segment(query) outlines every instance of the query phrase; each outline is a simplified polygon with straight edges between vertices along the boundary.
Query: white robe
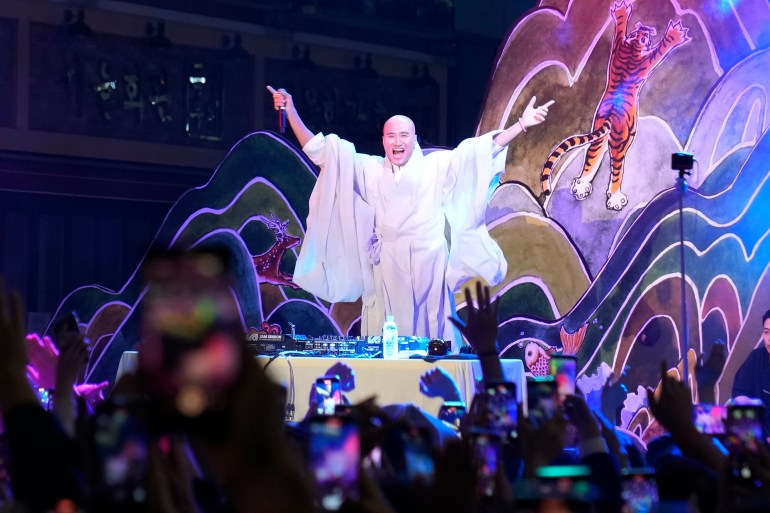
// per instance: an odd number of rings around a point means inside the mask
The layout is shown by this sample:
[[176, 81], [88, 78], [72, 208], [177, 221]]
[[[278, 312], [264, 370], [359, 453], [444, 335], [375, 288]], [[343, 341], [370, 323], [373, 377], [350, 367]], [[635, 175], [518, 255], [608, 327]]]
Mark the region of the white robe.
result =
[[[492, 191], [504, 169], [506, 151], [492, 140], [495, 132], [463, 141], [457, 149], [434, 151], [424, 156], [418, 145], [397, 178], [387, 158], [357, 154], [352, 144], [333, 135], [317, 134], [302, 150], [322, 169], [311, 196], [307, 230], [294, 273], [294, 282], [304, 289], [329, 302], [354, 301], [362, 296], [361, 331], [363, 335], [379, 335], [386, 315], [393, 315], [400, 334], [452, 340], [455, 353], [460, 341], [447, 317], [454, 313], [453, 294], [469, 279], [479, 275], [494, 286], [505, 277], [507, 266], [503, 253], [489, 235], [484, 220], [485, 211]], [[451, 228], [451, 252], [445, 234], [445, 220]]]

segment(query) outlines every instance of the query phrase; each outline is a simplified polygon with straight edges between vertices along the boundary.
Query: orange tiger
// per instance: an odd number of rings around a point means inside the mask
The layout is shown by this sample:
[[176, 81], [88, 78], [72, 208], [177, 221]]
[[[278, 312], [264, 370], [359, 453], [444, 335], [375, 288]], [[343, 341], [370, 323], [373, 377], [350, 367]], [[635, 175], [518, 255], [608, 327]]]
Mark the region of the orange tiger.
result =
[[577, 200], [584, 200], [592, 191], [592, 182], [609, 144], [611, 163], [611, 178], [607, 192], [606, 209], [620, 211], [628, 202], [627, 196], [621, 191], [625, 155], [632, 143], [636, 134], [638, 113], [637, 108], [639, 93], [650, 74], [674, 48], [690, 41], [687, 28], [683, 27], [680, 20], [675, 23], [670, 19], [664, 37], [653, 47], [650, 39], [657, 34], [654, 28], [637, 23], [631, 35], [626, 35], [628, 22], [631, 12], [631, 3], [624, 0], [614, 4], [610, 10], [615, 22], [615, 33], [608, 68], [607, 86], [594, 114], [592, 132], [567, 138], [553, 150], [544, 165], [541, 176], [542, 191], [538, 199], [542, 205], [551, 191], [551, 174], [558, 160], [571, 149], [590, 143], [581, 174], [572, 180], [571, 192]]

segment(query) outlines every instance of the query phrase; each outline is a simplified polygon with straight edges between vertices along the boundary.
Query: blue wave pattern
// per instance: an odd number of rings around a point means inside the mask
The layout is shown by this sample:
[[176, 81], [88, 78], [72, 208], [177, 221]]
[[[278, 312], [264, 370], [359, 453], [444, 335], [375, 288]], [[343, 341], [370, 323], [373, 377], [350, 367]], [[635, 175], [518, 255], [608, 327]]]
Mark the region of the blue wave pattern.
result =
[[[509, 319], [501, 324], [501, 346], [506, 347], [505, 356], [521, 357], [520, 349], [510, 343], [532, 337], [558, 346], [560, 327], [572, 333], [585, 323], [589, 323], [589, 329], [578, 355], [586, 373], [594, 371], [602, 361], [612, 361], [623, 332], [624, 322], [631, 315], [634, 304], [649, 285], [660, 279], [679, 276], [679, 189], [670, 189], [661, 193], [642, 210], [630, 225], [594, 281], [572, 310], [563, 318], [551, 323], [522, 317]], [[727, 275], [736, 287], [743, 311], [747, 310], [755, 291], [756, 285], [770, 263], [770, 168], [770, 134], [766, 132], [754, 147], [741, 168], [723, 166], [712, 173], [703, 189], [709, 189], [712, 182], [732, 184], [716, 194], [706, 195], [691, 189], [684, 195], [685, 255], [687, 277], [695, 291], [703, 291], [717, 275]], [[690, 304], [691, 326], [699, 318]], [[679, 311], [663, 312], [678, 320], [681, 316]], [[698, 342], [691, 340], [691, 348]]]

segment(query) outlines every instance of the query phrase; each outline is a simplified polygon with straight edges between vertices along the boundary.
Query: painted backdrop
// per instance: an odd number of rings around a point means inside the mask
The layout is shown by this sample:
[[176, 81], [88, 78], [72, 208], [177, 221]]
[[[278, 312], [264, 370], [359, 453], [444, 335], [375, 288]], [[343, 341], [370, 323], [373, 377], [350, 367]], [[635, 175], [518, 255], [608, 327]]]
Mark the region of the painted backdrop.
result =
[[[542, 103], [554, 99], [547, 122], [524, 133], [509, 149], [506, 171], [487, 212], [488, 226], [509, 260], [507, 279], [493, 290], [501, 312], [499, 345], [504, 356], [524, 359], [529, 373], [540, 375], [556, 350], [578, 356], [581, 385], [592, 403], [642, 443], [659, 432], [647, 409], [644, 388], [659, 386], [659, 361], [664, 358], [673, 372], [682, 372], [684, 334], [689, 338], [688, 362], [696, 401], [713, 393], [717, 402], [727, 401], [736, 369], [760, 340], [762, 314], [770, 307], [770, 147], [768, 97], [770, 86], [770, 6], [766, 0], [622, 0], [543, 1], [516, 23], [501, 46], [479, 123], [479, 133], [510, 125], [533, 95]], [[291, 275], [304, 233], [308, 199], [318, 171], [287, 140], [262, 131], [244, 138], [234, 147], [206, 185], [185, 193], [171, 210], [156, 235], [155, 246], [191, 247], [213, 243], [229, 245], [239, 257], [237, 291], [244, 330], [281, 332], [293, 322], [298, 333], [314, 335], [357, 335], [360, 304], [329, 304], [295, 287]], [[148, 285], [134, 273], [117, 292], [93, 284], [74, 291], [61, 302], [60, 311], [77, 309], [97, 347], [89, 364], [88, 380], [112, 379], [122, 351], [135, 347], [138, 337], [135, 309]], [[685, 187], [677, 186], [678, 169], [672, 169], [671, 154], [689, 152], [697, 159]], [[727, 350], [711, 381], [695, 364], [716, 345]], [[682, 288], [680, 251], [683, 234], [686, 278]], [[682, 322], [682, 289], [688, 311]], [[463, 315], [462, 295], [457, 295], [458, 313]]]

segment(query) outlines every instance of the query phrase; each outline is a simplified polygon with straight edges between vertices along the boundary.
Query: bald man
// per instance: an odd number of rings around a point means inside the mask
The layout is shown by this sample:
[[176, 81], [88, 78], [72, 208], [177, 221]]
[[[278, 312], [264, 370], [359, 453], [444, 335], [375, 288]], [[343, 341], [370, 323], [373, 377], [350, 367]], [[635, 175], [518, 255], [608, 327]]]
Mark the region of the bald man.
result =
[[[362, 301], [361, 335], [380, 335], [386, 315], [393, 315], [400, 334], [452, 340], [455, 353], [461, 341], [447, 318], [454, 313], [453, 293], [467, 280], [479, 276], [494, 286], [505, 278], [507, 265], [501, 250], [487, 232], [484, 216], [493, 186], [504, 171], [506, 147], [516, 136], [544, 120], [552, 101], [536, 108], [534, 96], [518, 121], [506, 129], [465, 140], [454, 150], [435, 151], [424, 155], [417, 142], [414, 122], [402, 114], [390, 118], [383, 127], [384, 158], [357, 153], [353, 144], [334, 135], [314, 134], [305, 126], [288, 91], [268, 87], [276, 109], [285, 109], [287, 119], [302, 149], [322, 169], [310, 199], [308, 226], [294, 273], [294, 281], [304, 289], [330, 302]], [[444, 232], [447, 220], [450, 226], [451, 250]]]

